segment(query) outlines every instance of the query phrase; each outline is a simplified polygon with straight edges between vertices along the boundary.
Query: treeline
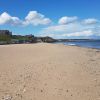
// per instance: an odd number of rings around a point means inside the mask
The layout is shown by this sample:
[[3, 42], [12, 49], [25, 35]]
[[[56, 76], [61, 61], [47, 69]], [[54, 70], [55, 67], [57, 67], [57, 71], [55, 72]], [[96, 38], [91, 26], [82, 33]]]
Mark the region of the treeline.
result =
[[15, 43], [13, 42], [18, 43], [34, 43], [34, 37], [35, 39], [34, 35], [27, 35], [23, 36], [19, 35], [12, 35], [11, 40], [12, 43]]
[[0, 30], [0, 44], [14, 44], [27, 43], [31, 43], [44, 42], [48, 42], [49, 43], [57, 41], [56, 40], [50, 37], [36, 37], [33, 35], [24, 35], [26, 36], [18, 35], [13, 35], [11, 34], [13, 33], [8, 30]]

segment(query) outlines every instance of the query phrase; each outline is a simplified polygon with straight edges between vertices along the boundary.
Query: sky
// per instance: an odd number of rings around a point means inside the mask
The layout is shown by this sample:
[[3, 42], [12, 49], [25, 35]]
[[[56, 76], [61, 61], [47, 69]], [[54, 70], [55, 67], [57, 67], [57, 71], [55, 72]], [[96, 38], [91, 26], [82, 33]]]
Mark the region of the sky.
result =
[[20, 34], [22, 35], [33, 34], [36, 36], [50, 36], [54, 38], [83, 38], [81, 39], [88, 38], [100, 38], [100, 0], [0, 0], [0, 28], [1, 30], [6, 29], [10, 30], [14, 34]]

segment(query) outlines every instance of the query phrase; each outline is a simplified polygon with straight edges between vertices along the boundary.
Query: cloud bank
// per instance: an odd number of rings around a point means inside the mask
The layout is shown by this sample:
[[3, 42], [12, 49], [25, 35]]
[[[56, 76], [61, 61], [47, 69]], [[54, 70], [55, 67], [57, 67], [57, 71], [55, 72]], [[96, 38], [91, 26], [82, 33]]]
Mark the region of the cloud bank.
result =
[[[98, 38], [99, 37], [100, 39], [100, 22], [99, 20], [95, 18], [81, 19], [80, 19], [76, 16], [64, 16], [59, 19], [57, 23], [55, 23], [49, 18], [48, 18], [44, 15], [36, 11], [29, 11], [28, 13], [23, 20], [18, 17], [12, 16], [6, 12], [4, 12], [1, 14], [0, 15], [0, 25], [5, 25], [18, 26], [22, 26], [26, 27], [30, 25], [37, 27], [40, 25], [44, 26], [45, 27], [41, 29], [37, 34], [43, 36], [50, 36], [56, 38], [96, 38], [94, 37]], [[50, 24], [51, 23], [53, 24]]]
[[100, 39], [100, 25], [99, 20], [91, 18], [87, 19], [79, 20], [78, 17], [63, 17], [59, 19], [58, 22], [60, 24], [50, 26], [45, 28], [41, 30], [40, 35], [43, 36], [49, 36], [57, 38], [83, 38], [83, 39], [87, 38], [91, 38], [95, 37], [97, 38], [99, 37]]

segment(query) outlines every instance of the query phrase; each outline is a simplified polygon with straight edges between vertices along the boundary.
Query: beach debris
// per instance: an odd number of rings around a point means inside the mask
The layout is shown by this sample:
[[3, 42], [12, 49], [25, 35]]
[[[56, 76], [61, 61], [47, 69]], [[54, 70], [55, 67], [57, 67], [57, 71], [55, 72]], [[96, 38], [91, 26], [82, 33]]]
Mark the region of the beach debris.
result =
[[97, 81], [97, 79], [94, 79], [94, 81]]
[[71, 96], [73, 96], [72, 93]]
[[2, 100], [12, 100], [12, 96], [8, 95], [7, 95], [3, 97]]
[[23, 93], [27, 92], [26, 91], [25, 87], [23, 90]]
[[69, 92], [69, 90], [66, 90], [66, 92]]
[[43, 90], [40, 91], [43, 92]]
[[18, 93], [17, 92], [16, 96], [22, 98], [22, 94]]

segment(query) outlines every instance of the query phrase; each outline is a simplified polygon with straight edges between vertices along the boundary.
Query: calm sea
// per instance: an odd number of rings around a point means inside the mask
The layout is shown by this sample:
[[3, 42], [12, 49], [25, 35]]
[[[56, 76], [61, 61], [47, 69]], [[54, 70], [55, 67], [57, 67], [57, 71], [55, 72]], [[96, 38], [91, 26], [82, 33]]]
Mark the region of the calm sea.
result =
[[60, 43], [61, 44], [74, 46], [78, 46], [82, 47], [93, 48], [100, 49], [100, 40], [86, 41], [88, 40], [80, 41], [78, 39], [78, 41], [64, 42], [57, 42], [58, 45]]

